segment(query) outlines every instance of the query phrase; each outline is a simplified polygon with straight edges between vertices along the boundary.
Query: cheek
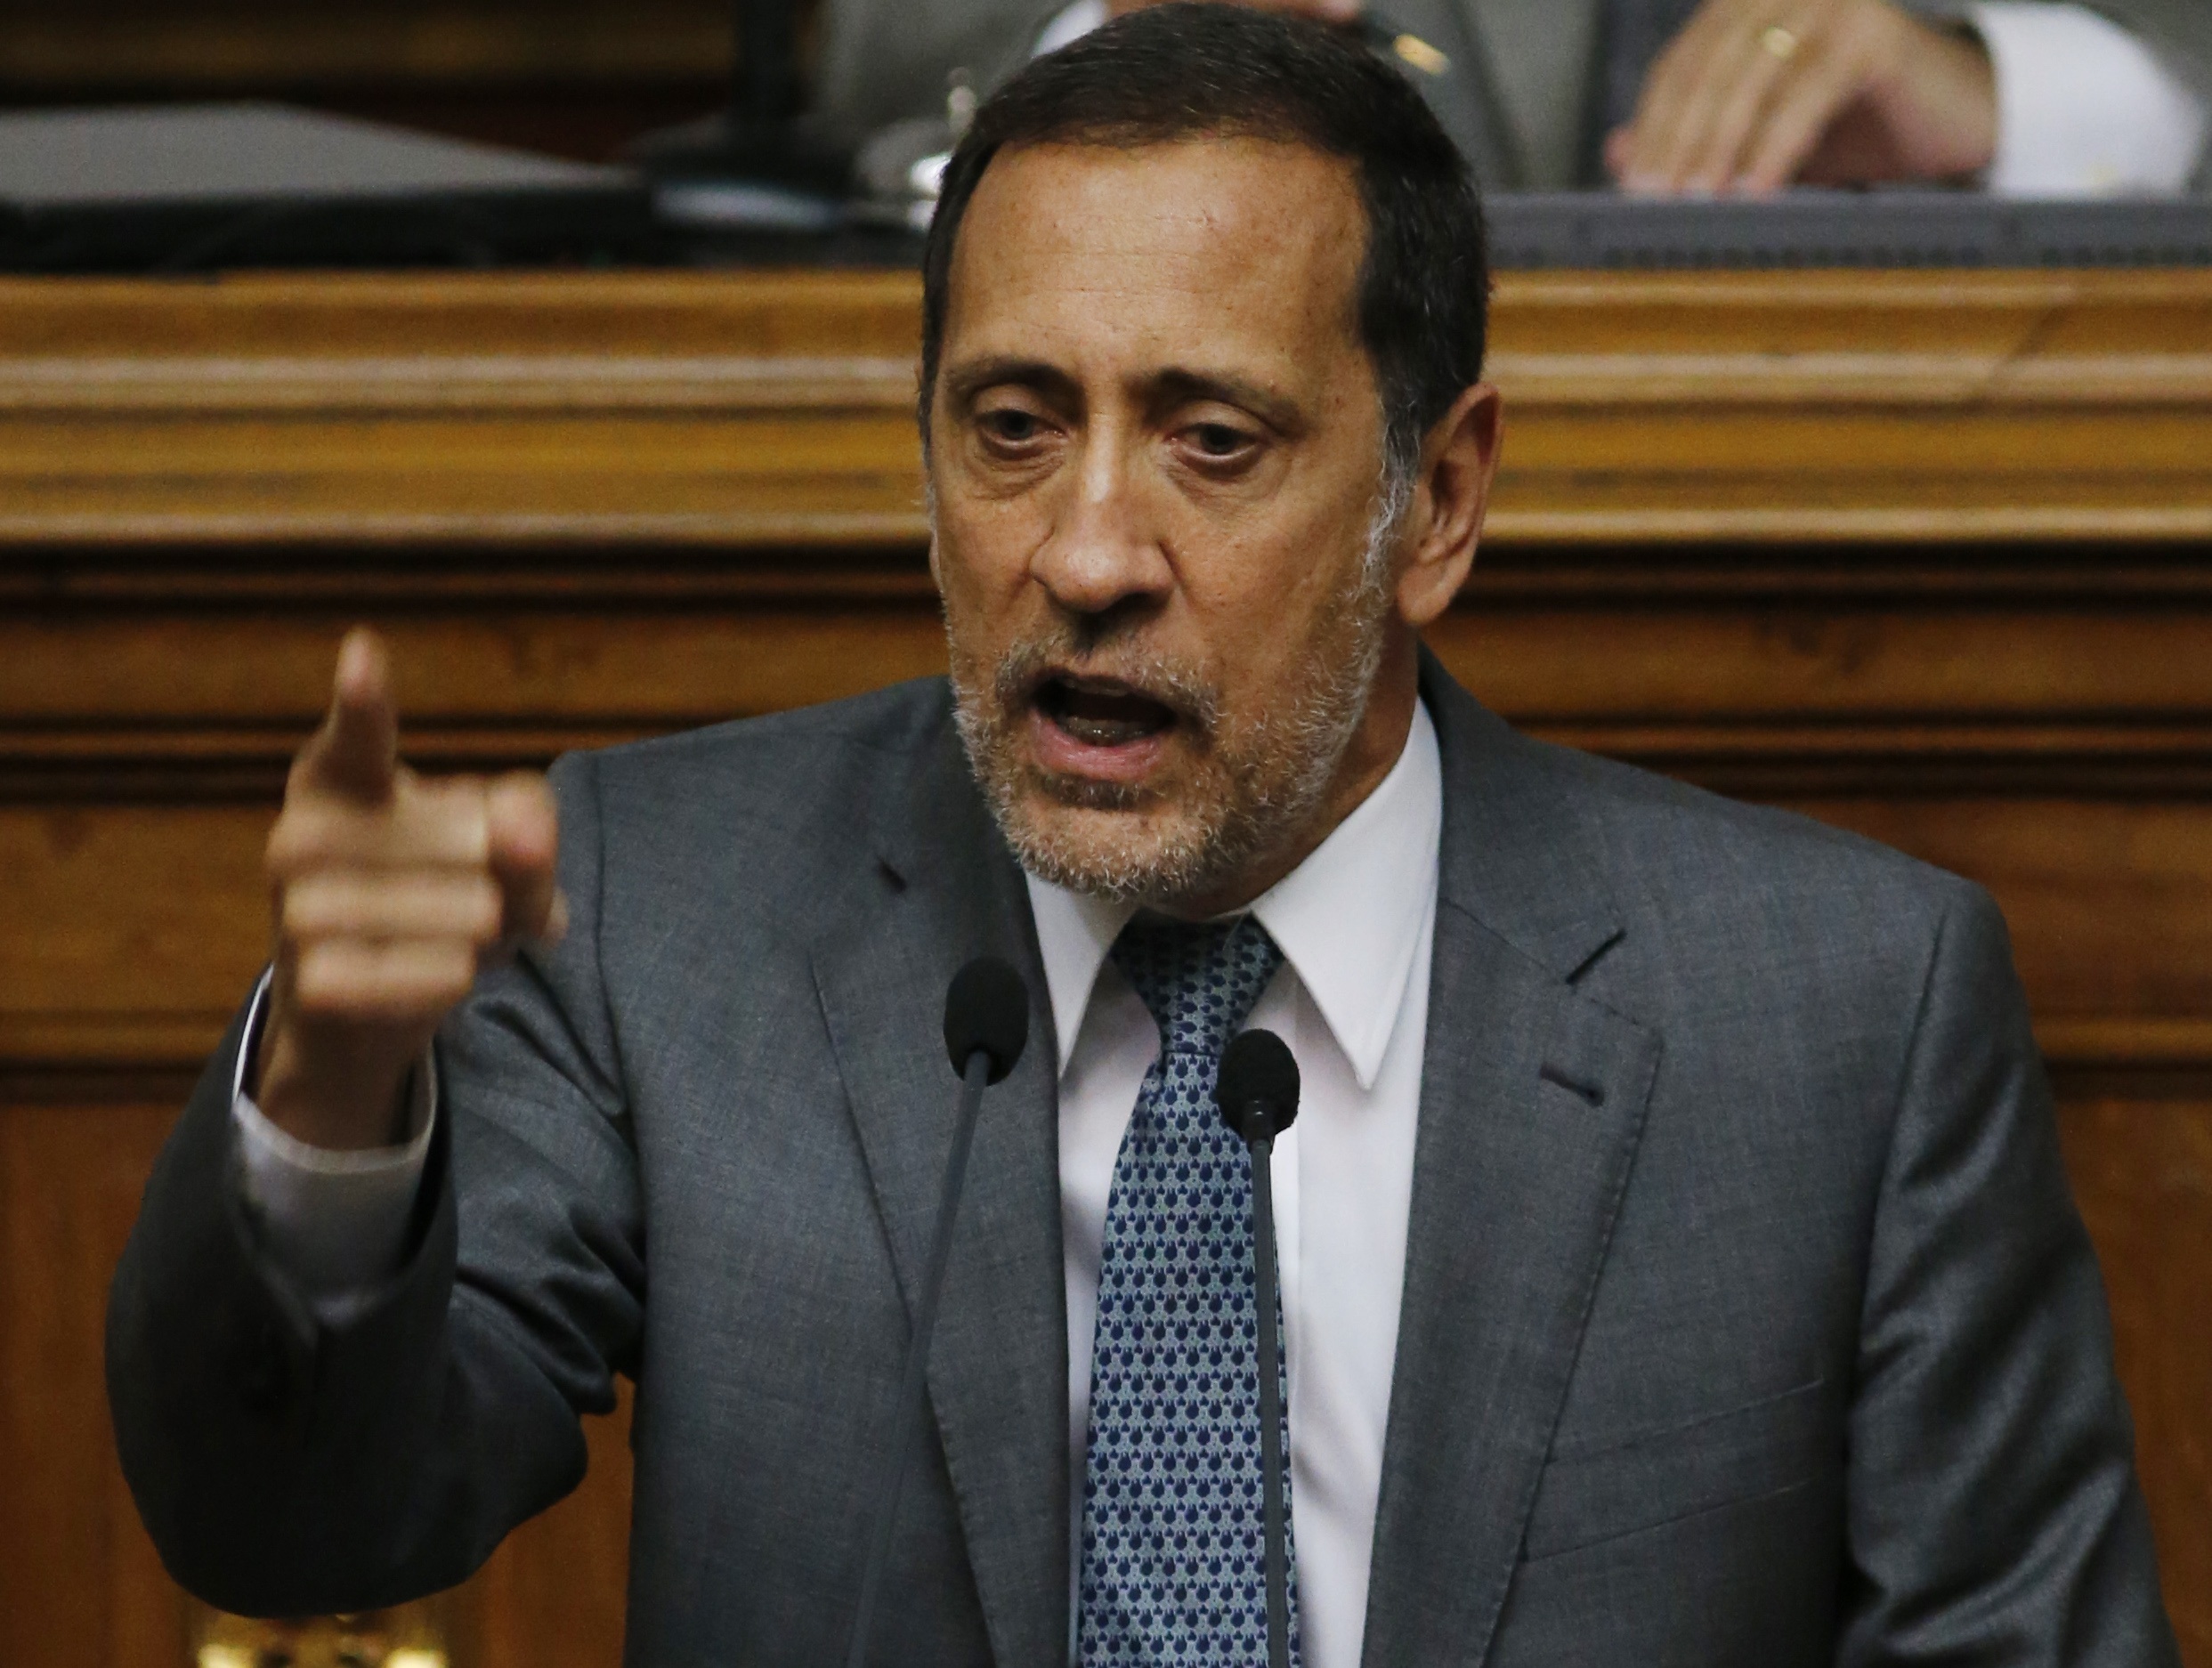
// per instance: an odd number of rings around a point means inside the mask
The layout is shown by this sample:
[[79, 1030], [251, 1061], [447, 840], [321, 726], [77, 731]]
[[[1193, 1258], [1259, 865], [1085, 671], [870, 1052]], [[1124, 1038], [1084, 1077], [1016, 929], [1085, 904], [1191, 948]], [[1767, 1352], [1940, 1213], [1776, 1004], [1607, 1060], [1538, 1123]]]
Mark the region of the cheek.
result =
[[1284, 585], [1282, 576], [1271, 574], [1252, 587], [1186, 595], [1189, 636], [1228, 714], [1257, 717], [1278, 706], [1285, 684], [1305, 662], [1304, 649], [1313, 632], [1317, 612], [1300, 590]]
[[1020, 565], [1009, 560], [1009, 541], [993, 518], [977, 516], [940, 505], [933, 548], [938, 587], [949, 611], [970, 613], [991, 608], [993, 599], [1006, 593], [1009, 573]]
[[1268, 527], [1250, 527], [1225, 538], [1218, 526], [1211, 541], [1193, 536], [1185, 544], [1190, 558], [1182, 563], [1181, 586], [1194, 616], [1225, 644], [1236, 643], [1258, 659], [1290, 659], [1349, 595], [1364, 555], [1365, 522], [1349, 522], [1340, 514], [1270, 516]]
[[993, 665], [1023, 629], [1022, 613], [1027, 593], [1025, 556], [999, 517], [950, 514], [940, 506], [934, 547], [938, 589], [955, 653], [975, 667]]
[[1188, 593], [1193, 619], [1228, 710], [1249, 720], [1278, 712], [1302, 694], [1317, 648], [1331, 644], [1346, 628], [1353, 614], [1365, 523], [1349, 530], [1334, 525], [1301, 530], [1304, 536], [1268, 550], [1239, 553], [1246, 559], [1238, 572], [1218, 567]]
[[1017, 588], [1027, 576], [1034, 552], [1051, 525], [1041, 494], [997, 495], [976, 492], [955, 468], [938, 482], [935, 523], [943, 579], [976, 594]]

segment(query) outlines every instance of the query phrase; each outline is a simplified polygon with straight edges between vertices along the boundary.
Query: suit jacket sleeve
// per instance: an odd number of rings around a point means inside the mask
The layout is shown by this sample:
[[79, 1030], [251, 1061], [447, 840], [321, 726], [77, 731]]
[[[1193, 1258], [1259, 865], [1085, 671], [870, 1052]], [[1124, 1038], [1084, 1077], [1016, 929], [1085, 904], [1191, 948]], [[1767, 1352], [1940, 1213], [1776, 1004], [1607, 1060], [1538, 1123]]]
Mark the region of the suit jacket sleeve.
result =
[[1852, 1579], [1839, 1664], [1931, 1662], [2166, 1666], [2176, 1661], [2132, 1458], [2132, 1429], [2113, 1371], [2109, 1319], [2097, 1265], [2068, 1189], [2052, 1106], [1999, 914], [1983, 893], [1963, 887], [1940, 928], [1899, 1090], [1895, 1126], [1875, 1218], [1848, 1443], [1847, 1527]]
[[599, 886], [596, 778], [588, 758], [555, 767], [572, 930], [559, 948], [485, 979], [436, 1044], [445, 1099], [418, 1200], [411, 1253], [400, 1271], [338, 1324], [318, 1319], [296, 1286], [265, 1251], [239, 1185], [230, 1091], [244, 1016], [208, 1067], [158, 1162], [109, 1296], [108, 1388], [125, 1472], [149, 1530], [174, 1576], [214, 1604], [251, 1615], [370, 1608], [458, 1583], [477, 1567], [511, 1527], [571, 1490], [586, 1468], [579, 1415], [612, 1407], [614, 1373], [633, 1368], [642, 1316], [643, 1243], [635, 1161], [607, 1013], [596, 976]]

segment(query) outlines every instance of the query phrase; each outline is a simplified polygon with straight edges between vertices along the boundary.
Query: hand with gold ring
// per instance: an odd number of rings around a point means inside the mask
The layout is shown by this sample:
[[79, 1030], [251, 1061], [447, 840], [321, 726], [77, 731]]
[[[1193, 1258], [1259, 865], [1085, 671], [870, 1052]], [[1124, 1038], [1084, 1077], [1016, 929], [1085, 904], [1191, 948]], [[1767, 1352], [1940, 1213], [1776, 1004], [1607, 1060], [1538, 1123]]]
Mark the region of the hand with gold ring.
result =
[[1986, 168], [1994, 156], [1997, 123], [1994, 77], [1987, 53], [1973, 36], [1925, 24], [1886, 0], [1706, 0], [1649, 72], [1633, 119], [1608, 137], [1605, 154], [1608, 170], [1625, 190], [1639, 194], [1768, 194], [1793, 182], [1835, 184], [1956, 179]]

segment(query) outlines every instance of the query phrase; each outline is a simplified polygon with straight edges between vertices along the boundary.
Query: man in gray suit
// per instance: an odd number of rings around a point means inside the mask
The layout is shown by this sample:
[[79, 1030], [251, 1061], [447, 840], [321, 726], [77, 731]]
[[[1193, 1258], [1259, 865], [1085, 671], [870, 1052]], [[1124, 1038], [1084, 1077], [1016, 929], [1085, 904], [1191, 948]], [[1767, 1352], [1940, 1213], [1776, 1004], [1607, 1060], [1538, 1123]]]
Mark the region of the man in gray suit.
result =
[[[2197, 0], [1252, 0], [1320, 17], [1361, 32], [1419, 88], [1491, 190], [1547, 190], [1619, 185], [1641, 193], [1770, 191], [1787, 184], [1977, 181], [1993, 191], [2026, 196], [2106, 196], [2212, 190], [2212, 8]], [[1142, 0], [827, 0], [812, 120], [847, 144], [894, 120], [943, 115], [949, 80], [993, 86], [1031, 56]]]
[[[2069, 1199], [2048, 1101], [1997, 911], [1977, 888], [1861, 841], [1518, 737], [1454, 684], [1418, 643], [1469, 571], [1499, 435], [1499, 401], [1480, 380], [1485, 286], [1477, 205], [1456, 150], [1399, 77], [1325, 29], [1226, 7], [1145, 13], [1037, 64], [984, 107], [953, 163], [926, 263], [922, 409], [952, 679], [561, 763], [544, 782], [430, 783], [399, 768], [387, 678], [372, 639], [348, 643], [329, 723], [303, 752], [269, 849], [279, 945], [271, 982], [221, 1050], [161, 1159], [111, 1298], [109, 1380], [126, 1471], [169, 1567], [215, 1602], [251, 1612], [364, 1607], [458, 1581], [582, 1473], [580, 1420], [636, 1380], [629, 1659], [641, 1664], [820, 1664], [841, 1657], [952, 1122], [938, 1016], [949, 975], [979, 951], [1024, 971], [1038, 1040], [986, 1102], [928, 1375], [930, 1421], [884, 1589], [900, 1663], [1258, 1664], [1259, 1304], [1287, 1327], [1294, 1623], [1304, 1664], [1868, 1664], [1908, 1660], [2163, 1668], [2174, 1662], [2094, 1258]], [[1305, 1109], [1276, 1153], [1281, 1290], [1256, 1291], [1242, 1156], [1208, 1104], [1222, 1043], [1249, 1020], [1285, 1038], [1306, 1079]]]

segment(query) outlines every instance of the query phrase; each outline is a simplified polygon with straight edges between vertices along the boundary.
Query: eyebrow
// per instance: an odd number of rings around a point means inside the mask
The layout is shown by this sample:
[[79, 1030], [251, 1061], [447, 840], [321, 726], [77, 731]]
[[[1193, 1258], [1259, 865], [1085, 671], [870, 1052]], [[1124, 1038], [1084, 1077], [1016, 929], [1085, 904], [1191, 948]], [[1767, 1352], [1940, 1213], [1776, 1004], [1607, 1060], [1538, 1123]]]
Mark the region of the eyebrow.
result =
[[1011, 385], [1028, 388], [1064, 403], [1078, 403], [1082, 393], [1074, 377], [1046, 361], [1001, 354], [952, 368], [944, 374], [947, 395], [955, 405], [965, 405], [987, 388]]
[[1213, 401], [1249, 411], [1282, 434], [1295, 435], [1303, 432], [1308, 423], [1294, 401], [1264, 386], [1232, 374], [1206, 372], [1182, 368], [1169, 368], [1154, 374], [1148, 380], [1155, 402], [1173, 404], [1196, 401]]
[[[1140, 382], [1147, 406], [1171, 405], [1197, 401], [1214, 401], [1247, 410], [1284, 435], [1300, 434], [1309, 425], [1296, 401], [1261, 385], [1230, 373], [1171, 366], [1148, 373]], [[1082, 392], [1074, 377], [1047, 361], [1002, 354], [948, 368], [944, 377], [947, 393], [955, 404], [967, 404], [989, 387], [1010, 385], [1026, 387], [1059, 403], [1079, 404]]]

